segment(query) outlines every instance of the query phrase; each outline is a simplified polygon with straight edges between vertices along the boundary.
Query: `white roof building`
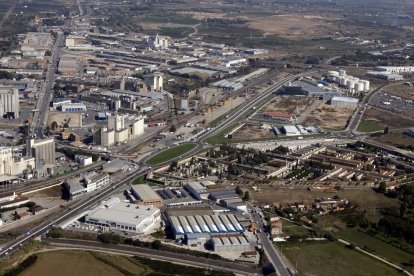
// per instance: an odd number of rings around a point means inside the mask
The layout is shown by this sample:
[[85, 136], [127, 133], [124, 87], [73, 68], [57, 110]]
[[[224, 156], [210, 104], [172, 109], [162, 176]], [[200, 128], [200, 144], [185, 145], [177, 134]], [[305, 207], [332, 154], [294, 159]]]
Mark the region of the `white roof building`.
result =
[[145, 234], [156, 227], [156, 223], [160, 221], [160, 210], [155, 207], [144, 206], [135, 204], [121, 202], [120, 198], [114, 197], [104, 202], [98, 207], [85, 216], [85, 222], [89, 224], [105, 227], [115, 230], [134, 232], [140, 234]]

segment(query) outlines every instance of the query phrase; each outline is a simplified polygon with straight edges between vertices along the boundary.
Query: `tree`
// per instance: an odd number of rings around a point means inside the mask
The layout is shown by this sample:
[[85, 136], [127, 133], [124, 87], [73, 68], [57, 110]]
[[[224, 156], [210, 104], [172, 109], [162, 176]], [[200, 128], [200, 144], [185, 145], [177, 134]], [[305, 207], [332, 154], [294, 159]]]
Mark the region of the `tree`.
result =
[[235, 192], [240, 196], [244, 195], [243, 194], [243, 192], [239, 186], [238, 185], [235, 189]]
[[51, 124], [52, 129], [55, 130], [58, 128], [58, 123], [55, 121], [54, 120]]
[[378, 187], [377, 190], [377, 191], [381, 193], [385, 193], [386, 191], [387, 186], [386, 188], [386, 182], [382, 181], [383, 182], [380, 182]]
[[407, 205], [404, 201], [402, 204], [401, 202], [400, 209], [400, 217], [404, 217], [404, 215], [407, 209]]
[[177, 131], [175, 130], [177, 130], [175, 125], [171, 125], [170, 129], [168, 130], [173, 133]]
[[47, 234], [48, 237], [55, 238], [59, 238], [63, 237], [63, 229], [59, 227], [52, 227]]
[[103, 233], [98, 236], [98, 239], [103, 243], [114, 244], [118, 244], [122, 241], [122, 237], [118, 234], [113, 233], [109, 232], [107, 233]]
[[389, 132], [389, 127], [387, 126], [384, 130], [384, 134], [388, 134]]
[[158, 249], [157, 250], [161, 248], [162, 244], [160, 240], [156, 240], [151, 243], [151, 247], [154, 249]]
[[249, 201], [250, 199], [250, 195], [248, 191], [245, 191], [243, 199], [245, 201]]

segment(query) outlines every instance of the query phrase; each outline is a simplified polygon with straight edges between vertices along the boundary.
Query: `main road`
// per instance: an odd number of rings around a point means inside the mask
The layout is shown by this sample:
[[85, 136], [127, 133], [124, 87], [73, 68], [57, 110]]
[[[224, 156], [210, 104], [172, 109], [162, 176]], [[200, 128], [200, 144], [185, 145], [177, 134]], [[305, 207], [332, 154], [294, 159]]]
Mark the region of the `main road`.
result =
[[53, 48], [52, 53], [49, 64], [47, 68], [45, 79], [42, 86], [37, 103], [36, 110], [37, 110], [33, 116], [31, 128], [32, 133], [36, 135], [36, 138], [45, 138], [44, 132], [45, 126], [47, 124], [49, 104], [51, 100], [55, 78], [55, 73], [57, 69], [57, 65], [59, 57], [60, 48], [63, 46], [63, 42], [64, 36], [62, 32], [58, 32], [55, 44]]

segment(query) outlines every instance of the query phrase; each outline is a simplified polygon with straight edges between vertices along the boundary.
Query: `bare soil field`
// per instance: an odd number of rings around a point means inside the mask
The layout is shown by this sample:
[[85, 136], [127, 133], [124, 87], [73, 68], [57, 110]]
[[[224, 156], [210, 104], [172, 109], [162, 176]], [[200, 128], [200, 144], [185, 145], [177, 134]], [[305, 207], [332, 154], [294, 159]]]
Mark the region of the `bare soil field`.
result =
[[257, 29], [263, 32], [265, 36], [268, 35], [278, 35], [284, 37], [294, 38], [300, 36], [301, 39], [308, 38], [326, 36], [332, 33], [336, 27], [335, 21], [317, 16], [312, 16], [293, 14], [285, 14], [281, 15], [277, 15], [265, 17], [253, 18], [249, 18], [248, 26], [252, 28]]
[[385, 90], [384, 88], [384, 92], [403, 98], [409, 100], [414, 100], [414, 86], [410, 86], [402, 84], [397, 84], [399, 85], [394, 85], [386, 88]]
[[388, 126], [391, 128], [403, 128], [410, 127], [414, 126], [414, 121], [398, 116], [386, 111], [373, 108], [371, 108], [366, 110], [363, 116], [362, 121], [366, 121], [373, 122], [377, 125], [378, 125], [384, 128]]
[[265, 107], [263, 111], [266, 112], [272, 112], [293, 113], [297, 113], [299, 114], [303, 112], [309, 106], [316, 100], [314, 99], [309, 97], [291, 96], [284, 96], [282, 97], [278, 97], [276, 98], [266, 106]]
[[244, 125], [244, 126], [234, 133], [233, 136], [234, 139], [254, 139], [271, 138], [275, 138], [275, 136], [273, 133], [266, 129], [261, 129], [260, 127], [252, 125]]
[[339, 107], [328, 105], [323, 102], [321, 102], [318, 107], [310, 112], [308, 117], [304, 119], [303, 124], [310, 125], [316, 125], [323, 128], [330, 129], [339, 130], [345, 128], [348, 120], [355, 110], [354, 108], [347, 108]]

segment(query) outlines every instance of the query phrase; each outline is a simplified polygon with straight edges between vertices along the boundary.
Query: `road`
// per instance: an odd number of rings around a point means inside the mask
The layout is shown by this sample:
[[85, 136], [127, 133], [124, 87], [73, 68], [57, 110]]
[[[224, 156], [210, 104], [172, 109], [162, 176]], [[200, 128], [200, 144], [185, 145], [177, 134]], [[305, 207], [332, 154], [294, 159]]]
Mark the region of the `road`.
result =
[[289, 276], [293, 274], [294, 268], [288, 268], [288, 265], [284, 261], [280, 254], [274, 246], [268, 237], [263, 230], [263, 223], [261, 218], [257, 212], [255, 208], [251, 203], [247, 203], [247, 207], [249, 208], [252, 218], [255, 222], [258, 230], [257, 234], [258, 238], [261, 243], [265, 253], [267, 257], [272, 264], [274, 268], [277, 275], [282, 276]]
[[124, 245], [113, 245], [103, 244], [98, 242], [79, 240], [49, 239], [45, 239], [51, 246], [69, 249], [73, 248], [93, 250], [127, 254], [164, 261], [173, 262], [179, 261], [180, 264], [189, 265], [224, 271], [228, 271], [244, 275], [259, 275], [261, 273], [250, 265], [223, 260], [217, 260], [171, 252], [139, 247]]
[[32, 133], [36, 135], [36, 138], [45, 138], [44, 131], [48, 116], [49, 104], [51, 100], [55, 78], [55, 74], [59, 57], [60, 48], [63, 46], [64, 36], [62, 32], [59, 32], [55, 43], [47, 70], [44, 83], [43, 83], [36, 106], [37, 112], [34, 114], [32, 123], [31, 128]]

